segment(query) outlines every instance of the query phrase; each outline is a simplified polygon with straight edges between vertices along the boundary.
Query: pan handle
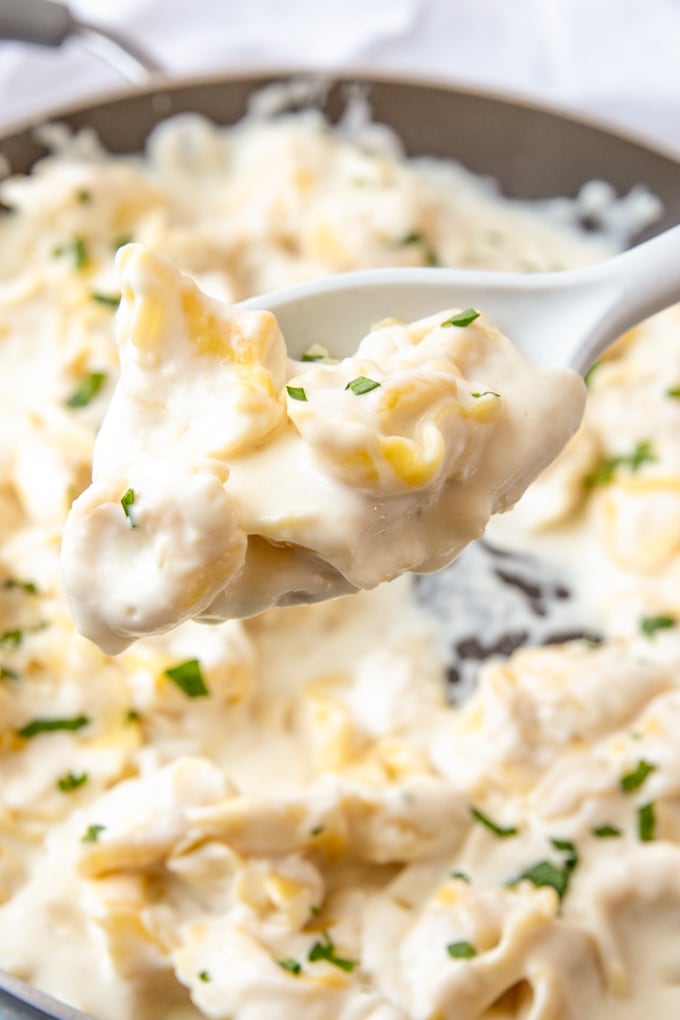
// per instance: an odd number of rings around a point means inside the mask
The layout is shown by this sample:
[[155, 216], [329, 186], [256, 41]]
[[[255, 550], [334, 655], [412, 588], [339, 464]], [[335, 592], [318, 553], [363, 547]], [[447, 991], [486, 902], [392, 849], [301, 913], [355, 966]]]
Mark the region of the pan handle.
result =
[[49, 0], [0, 0], [0, 40], [14, 40], [56, 48], [72, 37], [77, 37], [94, 53], [126, 78], [136, 83], [147, 81], [150, 76], [162, 73], [162, 68], [145, 50], [113, 29], [81, 20], [73, 16], [66, 5]]

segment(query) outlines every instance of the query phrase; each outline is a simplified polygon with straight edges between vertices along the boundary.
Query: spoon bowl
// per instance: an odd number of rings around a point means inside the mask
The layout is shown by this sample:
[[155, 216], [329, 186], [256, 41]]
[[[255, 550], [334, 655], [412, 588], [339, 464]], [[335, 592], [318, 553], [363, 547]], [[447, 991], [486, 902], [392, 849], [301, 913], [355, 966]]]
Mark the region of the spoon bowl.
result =
[[412, 321], [444, 309], [475, 307], [490, 317], [529, 359], [544, 366], [568, 366], [584, 374], [605, 348], [625, 330], [680, 299], [680, 226], [676, 226], [632, 249], [603, 262], [573, 270], [538, 273], [476, 271], [441, 268], [389, 268], [337, 274], [258, 296], [241, 303], [242, 308], [270, 310], [277, 318], [292, 358], [299, 358], [314, 343], [322, 344], [335, 357], [350, 356], [373, 325], [389, 317]]

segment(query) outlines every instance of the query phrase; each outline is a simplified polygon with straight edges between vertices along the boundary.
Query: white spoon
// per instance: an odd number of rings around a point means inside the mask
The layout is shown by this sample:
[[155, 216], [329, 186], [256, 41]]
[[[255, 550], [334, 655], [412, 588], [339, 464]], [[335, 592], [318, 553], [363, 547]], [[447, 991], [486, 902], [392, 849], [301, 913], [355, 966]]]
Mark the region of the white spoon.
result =
[[338, 274], [248, 299], [240, 307], [269, 310], [276, 315], [292, 357], [299, 357], [314, 343], [321, 343], [336, 357], [350, 356], [372, 325], [388, 317], [412, 321], [444, 309], [474, 307], [490, 317], [526, 356], [540, 365], [570, 366], [583, 374], [611, 342], [625, 330], [680, 299], [680, 226], [675, 227], [609, 260], [579, 269], [546, 273], [522, 273], [430, 268], [388, 268]]

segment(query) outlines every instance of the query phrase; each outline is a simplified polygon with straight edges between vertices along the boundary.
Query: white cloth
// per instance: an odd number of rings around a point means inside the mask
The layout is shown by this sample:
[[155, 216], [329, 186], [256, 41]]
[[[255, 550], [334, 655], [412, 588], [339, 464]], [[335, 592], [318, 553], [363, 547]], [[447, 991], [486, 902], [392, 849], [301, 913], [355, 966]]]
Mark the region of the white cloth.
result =
[[[376, 71], [385, 74], [437, 79], [548, 103], [610, 124], [680, 154], [680, 0], [503, 0], [71, 0], [74, 14], [116, 28], [146, 48], [171, 75], [273, 68]], [[121, 85], [120, 77], [74, 39], [55, 52], [15, 43], [0, 43], [0, 126]]]

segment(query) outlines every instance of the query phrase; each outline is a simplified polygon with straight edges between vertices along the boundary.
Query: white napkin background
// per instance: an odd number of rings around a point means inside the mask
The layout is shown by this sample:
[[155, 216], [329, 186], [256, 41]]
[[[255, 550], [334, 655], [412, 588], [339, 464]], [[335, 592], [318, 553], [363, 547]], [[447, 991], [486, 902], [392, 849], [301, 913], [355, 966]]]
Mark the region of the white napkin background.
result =
[[[607, 123], [680, 155], [680, 0], [340, 0], [72, 0], [71, 8], [77, 16], [118, 29], [146, 49], [171, 76], [226, 70], [282, 69], [351, 69], [437, 79], [548, 103]], [[121, 85], [123, 79], [75, 39], [55, 51], [9, 42], [0, 43], [0, 126]]]

